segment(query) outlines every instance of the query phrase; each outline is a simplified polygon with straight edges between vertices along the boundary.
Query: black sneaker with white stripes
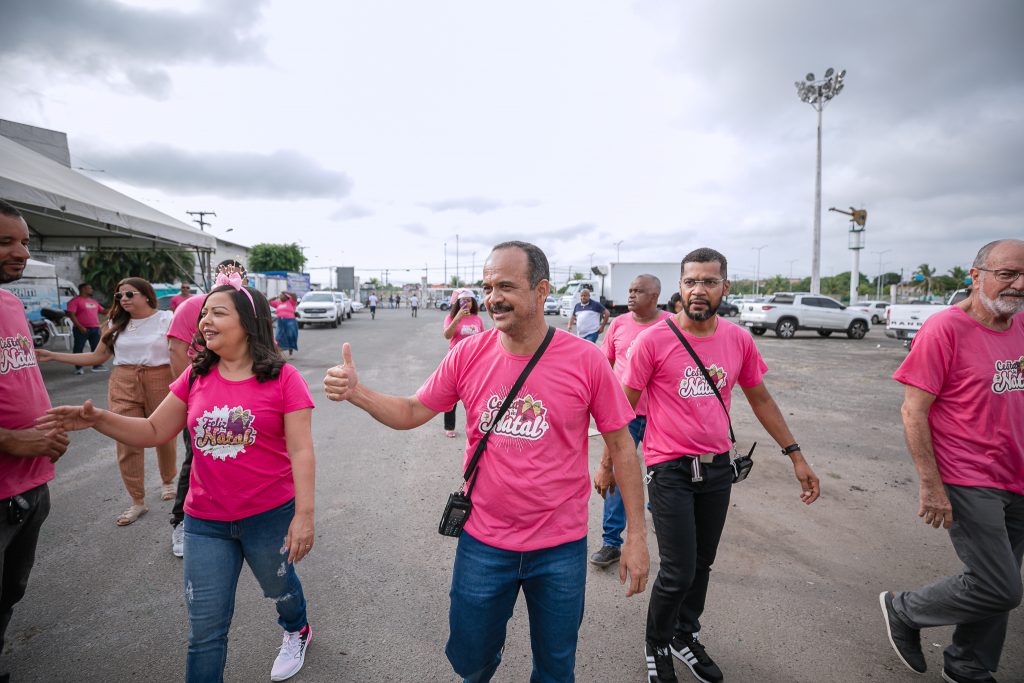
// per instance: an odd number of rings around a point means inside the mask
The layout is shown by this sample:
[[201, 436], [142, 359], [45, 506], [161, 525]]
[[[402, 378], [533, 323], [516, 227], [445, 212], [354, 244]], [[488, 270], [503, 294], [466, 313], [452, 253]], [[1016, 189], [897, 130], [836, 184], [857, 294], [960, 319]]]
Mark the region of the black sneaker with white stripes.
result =
[[671, 653], [669, 647], [663, 646], [656, 646], [647, 640], [645, 648], [648, 678], [648, 683], [678, 683], [675, 673]]
[[699, 642], [697, 634], [688, 634], [682, 633], [673, 638], [670, 645], [671, 653], [688, 667], [695, 678], [702, 683], [718, 683], [723, 681], [723, 675], [720, 669], [707, 654], [703, 645]]

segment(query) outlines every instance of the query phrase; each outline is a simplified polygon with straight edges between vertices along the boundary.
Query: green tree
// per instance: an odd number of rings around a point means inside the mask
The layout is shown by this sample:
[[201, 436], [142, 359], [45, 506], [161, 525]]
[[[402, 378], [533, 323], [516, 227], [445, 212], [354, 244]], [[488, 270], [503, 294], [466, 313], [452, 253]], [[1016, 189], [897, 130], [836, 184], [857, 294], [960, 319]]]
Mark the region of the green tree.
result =
[[969, 276], [969, 271], [959, 266], [955, 266], [948, 271], [948, 275], [955, 280], [957, 284], [957, 288], [961, 287], [966, 284], [966, 281]]
[[762, 288], [762, 293], [768, 294], [783, 291], [788, 291], [790, 287], [790, 283], [789, 280], [778, 274], [777, 274], [765, 282]]
[[588, 278], [582, 273], [578, 272], [574, 272], [572, 275], [571, 280], [583, 280]]
[[193, 254], [183, 250], [168, 249], [152, 251], [90, 250], [82, 254], [79, 260], [83, 281], [92, 285], [98, 299], [104, 303], [109, 303], [117, 283], [127, 277], [140, 277], [150, 282], [192, 281], [194, 272], [195, 260]]
[[259, 243], [250, 248], [248, 256], [248, 271], [253, 272], [269, 272], [274, 271], [301, 272], [306, 260], [300, 247], [296, 243], [285, 244]]
[[456, 275], [453, 275], [449, 281], [449, 285], [454, 288], [463, 287], [465, 286], [465, 282], [460, 278]]
[[926, 284], [927, 294], [929, 296], [931, 295], [933, 279], [937, 271], [935, 268], [931, 267], [926, 263], [922, 263], [915, 271], [914, 276], [921, 276]]

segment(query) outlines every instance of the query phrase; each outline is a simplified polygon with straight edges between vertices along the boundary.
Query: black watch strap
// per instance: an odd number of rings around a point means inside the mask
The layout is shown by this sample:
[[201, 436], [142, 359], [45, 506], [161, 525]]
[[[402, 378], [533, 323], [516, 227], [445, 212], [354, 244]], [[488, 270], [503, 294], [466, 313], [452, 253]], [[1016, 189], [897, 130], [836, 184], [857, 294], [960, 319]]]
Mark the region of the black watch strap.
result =
[[798, 443], [794, 443], [780, 450], [783, 455], [788, 455], [794, 452], [800, 451], [801, 449]]

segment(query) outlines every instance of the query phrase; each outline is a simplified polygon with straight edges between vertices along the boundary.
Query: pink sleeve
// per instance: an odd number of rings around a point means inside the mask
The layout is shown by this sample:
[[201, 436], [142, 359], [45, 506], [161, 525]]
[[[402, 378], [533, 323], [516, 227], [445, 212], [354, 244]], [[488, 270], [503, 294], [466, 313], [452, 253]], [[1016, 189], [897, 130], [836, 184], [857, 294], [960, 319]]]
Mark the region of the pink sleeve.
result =
[[456, 381], [456, 366], [461, 350], [465, 348], [465, 344], [458, 344], [447, 354], [439, 366], [416, 392], [417, 399], [425, 406], [435, 412], [444, 412], [450, 410], [459, 399]]
[[179, 377], [174, 380], [169, 386], [169, 391], [182, 401], [188, 404], [188, 397], [190, 389], [189, 384], [189, 378], [192, 372], [192, 368], [190, 364], [182, 373]]
[[315, 407], [308, 385], [300, 373], [292, 365], [286, 365], [282, 367], [280, 378], [282, 395], [282, 412], [287, 413]]
[[753, 341], [753, 338], [748, 335], [743, 335], [741, 343], [743, 347], [742, 351], [743, 357], [741, 370], [737, 382], [740, 387], [751, 388], [761, 383], [768, 368]]
[[630, 359], [622, 376], [622, 384], [634, 390], [641, 391], [645, 389], [650, 380], [653, 369], [653, 352], [652, 345], [648, 340], [648, 332], [643, 332], [635, 341]]
[[603, 340], [601, 349], [604, 353], [606, 358], [611, 362], [614, 363], [616, 359], [613, 339], [618, 330], [615, 322], [619, 319], [617, 318], [612, 321], [606, 334]]
[[189, 305], [182, 305], [175, 311], [166, 336], [178, 339], [188, 344], [192, 344], [197, 326], [195, 321], [191, 321], [187, 320], [189, 311], [193, 308]]
[[925, 322], [913, 341], [911, 351], [892, 377], [898, 382], [915, 387], [933, 395], [938, 395], [945, 383], [953, 354], [953, 350], [940, 325], [929, 325], [930, 320]]
[[66, 307], [67, 312], [71, 313], [78, 314], [79, 310], [80, 299], [77, 297], [71, 299], [68, 303]]
[[611, 368], [600, 354], [588, 354], [591, 360], [591, 384], [592, 388], [590, 406], [590, 411], [594, 418], [596, 426], [602, 434], [615, 431], [629, 424], [634, 419], [635, 414]]

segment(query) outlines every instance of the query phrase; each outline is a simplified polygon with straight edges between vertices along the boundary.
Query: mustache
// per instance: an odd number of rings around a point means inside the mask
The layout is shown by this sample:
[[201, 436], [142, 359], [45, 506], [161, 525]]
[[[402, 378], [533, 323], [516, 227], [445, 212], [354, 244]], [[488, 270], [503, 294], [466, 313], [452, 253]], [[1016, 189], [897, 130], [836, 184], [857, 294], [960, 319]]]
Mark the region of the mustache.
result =
[[507, 304], [494, 304], [489, 307], [492, 312], [498, 313], [513, 312], [513, 307]]

